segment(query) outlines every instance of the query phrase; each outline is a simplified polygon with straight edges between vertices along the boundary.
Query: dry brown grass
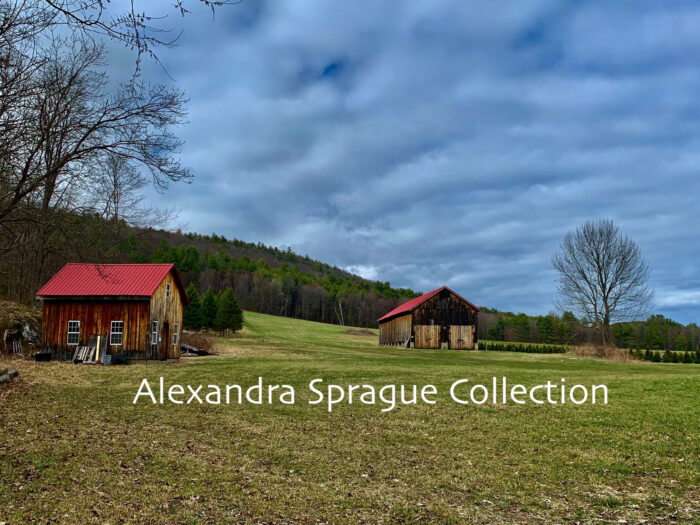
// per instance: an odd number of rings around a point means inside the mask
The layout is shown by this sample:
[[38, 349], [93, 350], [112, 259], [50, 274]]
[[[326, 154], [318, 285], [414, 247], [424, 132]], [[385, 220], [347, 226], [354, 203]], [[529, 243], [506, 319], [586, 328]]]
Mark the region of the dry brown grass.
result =
[[360, 336], [367, 336], [376, 337], [376, 331], [374, 331], [364, 328], [350, 328], [352, 329], [347, 329], [344, 333], [349, 335]]
[[214, 349], [215, 343], [212, 337], [200, 332], [196, 332], [182, 331], [182, 343], [200, 349], [210, 351]]
[[572, 346], [570, 352], [578, 357], [587, 358], [594, 358], [620, 362], [637, 361], [625, 350], [610, 346], [596, 345], [585, 345], [583, 346]]

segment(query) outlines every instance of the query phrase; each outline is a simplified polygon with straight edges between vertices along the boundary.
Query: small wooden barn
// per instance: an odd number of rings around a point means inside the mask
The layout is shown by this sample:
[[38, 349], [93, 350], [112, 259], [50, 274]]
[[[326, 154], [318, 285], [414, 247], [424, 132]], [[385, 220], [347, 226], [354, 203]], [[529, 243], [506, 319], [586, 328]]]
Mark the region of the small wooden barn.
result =
[[106, 341], [106, 355], [123, 355], [128, 352], [128, 359], [156, 359], [179, 358], [183, 307], [189, 303], [180, 277], [173, 264], [112, 264], [68, 263], [38, 291], [37, 297], [43, 304], [41, 344], [44, 349], [53, 351], [56, 357], [70, 358], [77, 347], [87, 346], [92, 336], [100, 336], [102, 341]]
[[479, 308], [474, 305], [447, 287], [444, 286], [404, 303], [379, 319], [379, 346], [398, 346], [409, 347], [412, 343], [414, 348], [437, 349], [441, 348], [458, 349], [475, 349], [477, 344], [477, 325]]

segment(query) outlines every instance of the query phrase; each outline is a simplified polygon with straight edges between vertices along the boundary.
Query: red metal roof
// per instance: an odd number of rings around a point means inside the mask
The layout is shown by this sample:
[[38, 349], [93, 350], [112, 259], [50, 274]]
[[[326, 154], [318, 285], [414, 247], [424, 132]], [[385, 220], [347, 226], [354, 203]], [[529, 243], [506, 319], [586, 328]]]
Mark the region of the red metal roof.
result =
[[139, 296], [150, 297], [170, 271], [173, 270], [175, 280], [183, 296], [183, 300], [188, 303], [184, 288], [174, 264], [108, 264], [86, 263], [68, 263], [55, 274], [37, 293], [37, 297], [76, 296]]
[[393, 310], [378, 319], [378, 323], [411, 311], [424, 302], [432, 297], [439, 292], [446, 289], [467, 303], [478, 311], [480, 311], [480, 309], [446, 286], [441, 287], [416, 298], [410, 300], [402, 304]]

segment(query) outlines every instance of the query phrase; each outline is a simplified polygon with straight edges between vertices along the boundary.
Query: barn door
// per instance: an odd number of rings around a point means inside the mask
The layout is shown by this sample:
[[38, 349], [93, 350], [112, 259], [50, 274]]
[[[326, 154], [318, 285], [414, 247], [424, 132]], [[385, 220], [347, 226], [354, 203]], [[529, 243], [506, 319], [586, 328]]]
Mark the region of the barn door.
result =
[[414, 348], [437, 349], [440, 347], [440, 325], [416, 325], [414, 328], [415, 333]]
[[163, 325], [163, 332], [162, 339], [160, 343], [160, 359], [164, 360], [168, 358], [168, 349], [170, 338], [170, 330], [169, 323], [165, 322]]
[[475, 327], [471, 325], [467, 326], [463, 325], [452, 325], [450, 328], [450, 349], [474, 349], [474, 331]]
[[445, 347], [450, 348], [450, 327], [446, 325], [442, 325], [440, 328], [440, 346], [441, 348]]

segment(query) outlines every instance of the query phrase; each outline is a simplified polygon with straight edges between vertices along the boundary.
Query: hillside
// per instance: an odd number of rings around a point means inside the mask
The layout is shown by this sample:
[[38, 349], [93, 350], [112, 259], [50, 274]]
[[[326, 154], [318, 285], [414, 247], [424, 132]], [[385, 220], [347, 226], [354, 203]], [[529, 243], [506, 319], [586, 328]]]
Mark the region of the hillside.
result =
[[0, 268], [0, 297], [31, 304], [38, 288], [67, 262], [171, 262], [177, 265], [186, 287], [192, 282], [201, 293], [210, 288], [216, 293], [232, 287], [241, 306], [247, 310], [329, 323], [367, 327], [376, 326], [376, 319], [399, 304], [420, 294], [412, 290], [392, 287], [388, 282], [371, 281], [320, 261], [296, 253], [290, 250], [218, 236], [129, 227], [122, 223], [112, 223], [93, 216], [70, 214], [73, 242], [69, 243], [59, 236], [47, 239], [42, 245], [16, 251], [10, 265]]
[[154, 262], [174, 262], [182, 274], [186, 286], [193, 282], [200, 293], [210, 288], [216, 293], [230, 287], [243, 308], [258, 312], [322, 322], [365, 327], [376, 326], [376, 319], [402, 302], [418, 295], [414, 290], [392, 288], [388, 282], [370, 281], [331, 265], [297, 254], [290, 249], [283, 250], [260, 243], [254, 244], [235, 239], [230, 240], [218, 235], [209, 236], [158, 231], [149, 231], [142, 237], [140, 254], [132, 254], [130, 259]]

